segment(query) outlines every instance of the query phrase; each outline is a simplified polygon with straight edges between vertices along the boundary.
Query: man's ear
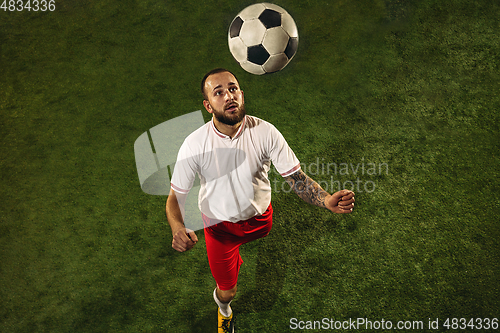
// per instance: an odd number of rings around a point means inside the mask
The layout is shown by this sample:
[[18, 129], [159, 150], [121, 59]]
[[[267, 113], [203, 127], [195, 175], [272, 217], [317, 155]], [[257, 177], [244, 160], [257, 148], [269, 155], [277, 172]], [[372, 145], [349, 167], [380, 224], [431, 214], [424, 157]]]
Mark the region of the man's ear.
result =
[[206, 100], [203, 100], [203, 104], [205, 108], [209, 113], [213, 113], [212, 107], [211, 106], [208, 100], [204, 99]]

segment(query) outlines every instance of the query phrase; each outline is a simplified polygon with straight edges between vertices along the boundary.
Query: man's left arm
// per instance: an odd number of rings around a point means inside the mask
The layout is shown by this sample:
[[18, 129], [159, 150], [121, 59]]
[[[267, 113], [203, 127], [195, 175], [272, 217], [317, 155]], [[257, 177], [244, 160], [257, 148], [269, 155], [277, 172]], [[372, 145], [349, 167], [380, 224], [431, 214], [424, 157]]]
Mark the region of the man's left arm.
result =
[[308, 203], [317, 206], [326, 208], [335, 213], [351, 213], [354, 207], [354, 192], [347, 190], [341, 190], [331, 195], [323, 189], [322, 189], [320, 185], [308, 176], [300, 169], [291, 175], [284, 178], [298, 196]]

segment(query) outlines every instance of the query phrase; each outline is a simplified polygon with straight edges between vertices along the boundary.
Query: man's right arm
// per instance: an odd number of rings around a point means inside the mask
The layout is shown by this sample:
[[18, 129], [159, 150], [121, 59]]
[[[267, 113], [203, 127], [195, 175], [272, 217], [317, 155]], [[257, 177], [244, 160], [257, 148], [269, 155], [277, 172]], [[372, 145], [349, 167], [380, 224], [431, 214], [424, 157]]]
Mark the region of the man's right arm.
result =
[[166, 215], [171, 228], [173, 237], [172, 242], [172, 247], [179, 252], [183, 252], [189, 250], [197, 243], [198, 239], [196, 235], [193, 231], [186, 229], [183, 221], [184, 219], [184, 208], [186, 197], [184, 194], [176, 193], [171, 188], [166, 204]]

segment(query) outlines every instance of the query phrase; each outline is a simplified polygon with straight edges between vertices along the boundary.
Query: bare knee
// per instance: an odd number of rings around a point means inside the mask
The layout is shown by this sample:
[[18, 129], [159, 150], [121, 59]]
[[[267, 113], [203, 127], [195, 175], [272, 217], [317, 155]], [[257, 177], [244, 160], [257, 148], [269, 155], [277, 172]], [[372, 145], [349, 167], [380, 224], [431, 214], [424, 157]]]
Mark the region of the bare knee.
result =
[[229, 290], [219, 290], [221, 289], [217, 288], [217, 296], [220, 301], [224, 303], [228, 303], [229, 302], [235, 297], [237, 289], [237, 286], [235, 286], [235, 287]]

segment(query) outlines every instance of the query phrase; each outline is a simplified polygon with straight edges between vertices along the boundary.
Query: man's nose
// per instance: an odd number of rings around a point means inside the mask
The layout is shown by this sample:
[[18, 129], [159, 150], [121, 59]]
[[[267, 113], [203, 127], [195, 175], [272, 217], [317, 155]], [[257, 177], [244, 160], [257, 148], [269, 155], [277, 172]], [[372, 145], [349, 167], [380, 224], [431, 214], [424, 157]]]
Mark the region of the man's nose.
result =
[[234, 100], [234, 96], [230, 91], [226, 91], [225, 98], [226, 101], [230, 101]]

